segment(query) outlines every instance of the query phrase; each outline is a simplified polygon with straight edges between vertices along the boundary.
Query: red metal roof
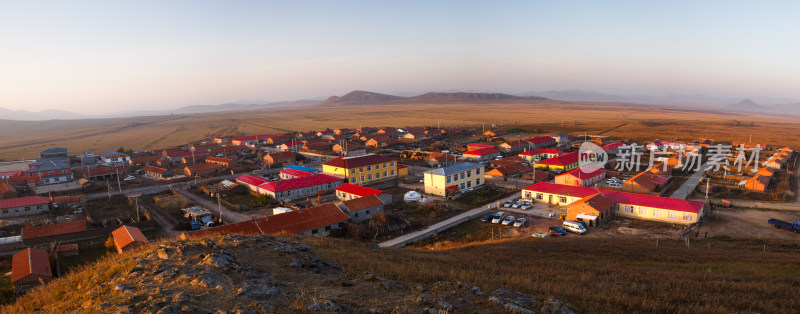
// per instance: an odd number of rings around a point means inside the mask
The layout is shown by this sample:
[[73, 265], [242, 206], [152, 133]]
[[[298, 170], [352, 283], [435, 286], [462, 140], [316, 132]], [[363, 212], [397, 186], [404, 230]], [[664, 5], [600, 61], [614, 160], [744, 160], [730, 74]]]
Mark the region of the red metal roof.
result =
[[282, 170], [281, 169], [280, 173], [285, 174], [296, 177], [301, 177], [310, 176], [314, 174], [309, 172], [308, 172], [291, 168], [286, 168]]
[[235, 146], [230, 146], [214, 148], [210, 150], [210, 152], [215, 153], [222, 153], [232, 151], [246, 150], [250, 148], [244, 145], [237, 145]]
[[571, 152], [563, 155], [543, 160], [536, 163], [539, 164], [552, 165], [565, 166], [579, 162], [579, 157], [578, 152]]
[[323, 165], [326, 165], [336, 167], [349, 169], [378, 164], [390, 162], [394, 162], [394, 159], [380, 155], [376, 155], [367, 155], [355, 157], [338, 157], [330, 160]]
[[49, 199], [45, 197], [35, 196], [25, 196], [27, 197], [22, 197], [6, 199], [0, 199], [0, 209], [5, 209], [25, 206], [42, 205], [49, 203]]
[[323, 184], [334, 182], [343, 180], [340, 178], [322, 174], [313, 174], [313, 175], [278, 181], [267, 182], [258, 186], [260, 188], [273, 192], [279, 192], [298, 189]]
[[24, 227], [22, 230], [22, 240], [44, 237], [61, 235], [85, 231], [87, 230], [86, 223], [83, 221], [75, 221], [61, 224], [28, 227]]
[[303, 146], [304, 144], [304, 142], [298, 141], [289, 141], [291, 142], [283, 143], [282, 146], [284, 145], [288, 147], [295, 146]]
[[144, 243], [150, 243], [147, 239], [139, 229], [135, 227], [125, 225], [111, 232], [115, 245], [119, 248], [123, 248], [135, 242]]
[[617, 203], [622, 204], [648, 207], [666, 209], [694, 213], [699, 213], [705, 203], [697, 201], [691, 201], [680, 199], [662, 197], [625, 192], [613, 191], [584, 187], [563, 185], [545, 182], [541, 182], [523, 188], [523, 190], [583, 198], [592, 195], [599, 193], [613, 200]]
[[383, 191], [366, 187], [356, 185], [348, 183], [344, 183], [339, 187], [335, 189], [338, 191], [363, 197], [370, 195], [379, 195], [383, 193]]
[[10, 171], [0, 172], [0, 177], [19, 177], [24, 176], [24, 171], [20, 170], [16, 170], [18, 171]]
[[527, 141], [533, 144], [544, 143], [544, 142], [555, 141], [555, 138], [548, 136], [544, 136], [542, 137], [537, 137], [529, 139], [527, 139]]
[[316, 206], [293, 211], [228, 225], [185, 233], [182, 236], [189, 237], [205, 236], [215, 234], [293, 234], [327, 226], [346, 221], [351, 218], [343, 212], [342, 212], [334, 203], [327, 203]]
[[615, 149], [619, 147], [625, 145], [621, 142], [616, 142], [608, 144], [602, 146], [603, 149], [606, 150], [610, 150]]
[[141, 169], [141, 170], [145, 172], [151, 173], [155, 173], [159, 174], [163, 173], [167, 171], [167, 169], [151, 166], [146, 166]]
[[197, 156], [202, 155], [209, 154], [209, 151], [203, 150], [196, 150], [198, 151], [190, 152], [182, 152], [170, 154], [167, 156], [170, 158], [187, 157], [187, 156], [191, 157], [192, 155]]
[[258, 186], [265, 183], [269, 182], [268, 180], [263, 178], [246, 174], [240, 176], [236, 178], [236, 180], [244, 184], [245, 184], [253, 186]]
[[592, 172], [584, 172], [580, 168], [573, 170], [563, 174], [557, 176], [571, 176], [580, 179], [587, 179], [592, 178], [596, 176], [598, 176], [606, 172], [605, 169], [598, 169]]
[[35, 248], [28, 248], [14, 254], [12, 260], [12, 269], [11, 282], [14, 283], [23, 278], [30, 275], [35, 275], [47, 277], [53, 277], [49, 260], [48, 254], [46, 250]]
[[463, 155], [483, 156], [500, 152], [499, 150], [492, 148], [482, 148], [480, 149], [464, 152]]
[[459, 189], [459, 187], [454, 185], [452, 186], [447, 187], [444, 189], [451, 191], [455, 191]]

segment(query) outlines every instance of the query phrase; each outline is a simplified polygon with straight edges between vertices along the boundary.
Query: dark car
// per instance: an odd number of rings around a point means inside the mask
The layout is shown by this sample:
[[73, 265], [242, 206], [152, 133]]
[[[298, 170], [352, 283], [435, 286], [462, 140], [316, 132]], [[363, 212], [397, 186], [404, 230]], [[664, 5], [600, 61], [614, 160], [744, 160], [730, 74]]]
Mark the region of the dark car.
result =
[[494, 218], [494, 214], [492, 213], [487, 213], [481, 217], [480, 221], [485, 223], [488, 222], [492, 222], [490, 221]]
[[549, 229], [551, 232], [551, 234], [556, 233], [560, 236], [564, 236], [568, 233], [562, 227], [558, 226], [550, 226]]

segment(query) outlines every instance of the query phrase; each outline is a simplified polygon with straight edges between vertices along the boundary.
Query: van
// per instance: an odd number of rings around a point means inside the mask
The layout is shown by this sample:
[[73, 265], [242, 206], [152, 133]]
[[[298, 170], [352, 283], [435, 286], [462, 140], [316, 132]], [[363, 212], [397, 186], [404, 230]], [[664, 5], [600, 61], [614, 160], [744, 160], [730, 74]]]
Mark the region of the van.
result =
[[583, 225], [581, 223], [573, 221], [564, 221], [562, 225], [563, 228], [567, 231], [579, 234], [581, 235], [586, 233], [587, 231]]

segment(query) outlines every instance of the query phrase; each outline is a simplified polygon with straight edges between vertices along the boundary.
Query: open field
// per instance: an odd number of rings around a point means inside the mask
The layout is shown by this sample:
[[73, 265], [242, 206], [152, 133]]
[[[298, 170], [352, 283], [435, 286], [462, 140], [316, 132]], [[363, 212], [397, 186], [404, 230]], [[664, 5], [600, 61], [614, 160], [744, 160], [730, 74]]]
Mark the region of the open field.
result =
[[187, 141], [221, 135], [248, 135], [265, 133], [314, 130], [328, 128], [353, 128], [361, 126], [435, 126], [439, 123], [444, 127], [462, 126], [480, 128], [484, 122], [488, 128], [493, 123], [508, 129], [519, 127], [546, 132], [572, 132], [616, 136], [641, 140], [663, 139], [673, 137], [688, 139], [699, 137], [714, 138], [719, 141], [746, 140], [752, 135], [754, 141], [776, 144], [800, 146], [800, 118], [660, 107], [622, 104], [567, 102], [541, 100], [515, 103], [403, 104], [325, 106], [301, 106], [260, 111], [246, 111], [185, 115], [174, 115], [109, 119], [77, 120], [57, 120], [44, 122], [4, 121], [0, 124], [0, 159], [7, 160], [35, 157], [39, 151], [55, 146], [68, 147], [71, 152], [90, 151], [101, 154], [121, 147], [144, 150], [183, 144]]

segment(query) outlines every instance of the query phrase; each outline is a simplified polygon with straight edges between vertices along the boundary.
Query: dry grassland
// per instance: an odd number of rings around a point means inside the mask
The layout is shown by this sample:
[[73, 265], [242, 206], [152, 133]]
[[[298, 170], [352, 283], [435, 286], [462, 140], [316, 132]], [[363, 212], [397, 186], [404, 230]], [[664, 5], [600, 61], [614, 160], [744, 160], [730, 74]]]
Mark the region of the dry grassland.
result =
[[[640, 140], [665, 139], [671, 137], [686, 139], [697, 137], [715, 138], [719, 141], [746, 140], [753, 134], [753, 140], [768, 143], [800, 146], [800, 118], [684, 109], [675, 109], [638, 105], [579, 103], [541, 101], [532, 103], [492, 104], [408, 104], [362, 105], [327, 107], [304, 106], [256, 111], [157, 116], [128, 118], [37, 122], [7, 121], [0, 122], [0, 159], [7, 160], [35, 157], [41, 150], [52, 147], [67, 147], [73, 152], [88, 151], [99, 153], [115, 150], [121, 146], [139, 151], [183, 144], [189, 141], [221, 135], [246, 135], [316, 130], [327, 128], [355, 128], [361, 126], [414, 126], [473, 127], [479, 128], [483, 125], [502, 124], [504, 128], [525, 127], [547, 132], [568, 132], [609, 135]], [[742, 121], [737, 127], [733, 120]]]

